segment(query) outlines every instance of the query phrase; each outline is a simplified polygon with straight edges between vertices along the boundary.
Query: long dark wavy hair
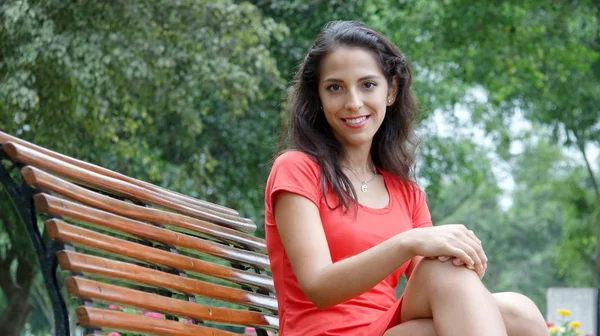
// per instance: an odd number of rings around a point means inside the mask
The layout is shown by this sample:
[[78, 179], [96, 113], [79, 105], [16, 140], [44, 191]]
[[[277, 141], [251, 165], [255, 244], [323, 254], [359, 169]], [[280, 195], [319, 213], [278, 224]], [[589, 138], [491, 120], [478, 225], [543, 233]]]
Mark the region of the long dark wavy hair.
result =
[[413, 124], [417, 111], [417, 105], [413, 94], [410, 89], [412, 79], [409, 65], [403, 52], [380, 33], [368, 26], [356, 21], [335, 21], [327, 24], [318, 36], [310, 50], [301, 63], [295, 76], [289, 93], [287, 134], [283, 139], [286, 150], [299, 150], [314, 158], [319, 165], [322, 173], [321, 183], [323, 195], [327, 195], [328, 184], [341, 201], [336, 206], [331, 206], [325, 197], [328, 206], [332, 209], [342, 206], [347, 211], [357, 195], [348, 177], [343, 172], [340, 164], [343, 153], [342, 146], [335, 136], [322, 110], [318, 89], [320, 65], [325, 55], [340, 46], [359, 47], [371, 52], [379, 59], [382, 70], [389, 86], [395, 77], [399, 86], [393, 105], [387, 107], [385, 118], [374, 137], [371, 149], [371, 156], [375, 166], [393, 174], [402, 180], [409, 181], [413, 178], [416, 142], [413, 133]]

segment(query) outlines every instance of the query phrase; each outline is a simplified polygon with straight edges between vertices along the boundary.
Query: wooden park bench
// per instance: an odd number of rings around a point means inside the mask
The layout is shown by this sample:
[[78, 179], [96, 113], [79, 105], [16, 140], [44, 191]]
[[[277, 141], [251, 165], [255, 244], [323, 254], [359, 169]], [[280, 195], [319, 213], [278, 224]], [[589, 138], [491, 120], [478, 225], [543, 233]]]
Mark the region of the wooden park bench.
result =
[[53, 304], [55, 335], [70, 335], [69, 318], [75, 315], [85, 335], [103, 335], [110, 331], [122, 331], [145, 334], [211, 336], [240, 335], [232, 331], [232, 326], [254, 327], [257, 335], [267, 335], [267, 331], [278, 332], [277, 306], [264, 240], [251, 235], [257, 226], [250, 220], [242, 217], [234, 210], [196, 199], [54, 152], [0, 132], [0, 180], [25, 224], [38, 257], [48, 293]]

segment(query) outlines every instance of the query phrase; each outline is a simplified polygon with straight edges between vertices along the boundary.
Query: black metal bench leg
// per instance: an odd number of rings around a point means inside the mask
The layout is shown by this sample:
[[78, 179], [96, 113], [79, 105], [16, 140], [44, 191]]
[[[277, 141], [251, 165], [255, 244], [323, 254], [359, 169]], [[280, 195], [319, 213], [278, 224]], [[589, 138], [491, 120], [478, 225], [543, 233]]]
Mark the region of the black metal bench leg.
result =
[[[17, 182], [10, 176], [10, 171], [5, 168], [3, 164], [0, 164], [0, 181], [5, 187], [18, 208], [19, 214], [23, 220], [32, 243], [39, 260], [41, 269], [45, 284], [53, 306], [55, 335], [60, 336], [69, 336], [69, 326], [68, 313], [65, 302], [60, 292], [60, 286], [56, 276], [57, 260], [55, 256], [56, 250], [55, 245], [51, 244], [48, 249], [45, 245], [41, 234], [37, 225], [37, 218], [33, 201], [33, 196], [36, 191], [32, 188], [26, 185], [19, 186]], [[7, 157], [4, 155], [0, 155], [0, 159]]]
[[56, 335], [65, 336], [70, 336], [68, 311], [63, 297], [60, 292], [61, 291], [60, 284], [58, 280], [56, 272], [58, 265], [58, 261], [56, 257], [56, 252], [62, 248], [61, 244], [56, 243], [55, 241], [51, 241], [48, 247], [45, 258], [46, 259], [42, 268], [43, 275], [54, 309], [55, 331]]

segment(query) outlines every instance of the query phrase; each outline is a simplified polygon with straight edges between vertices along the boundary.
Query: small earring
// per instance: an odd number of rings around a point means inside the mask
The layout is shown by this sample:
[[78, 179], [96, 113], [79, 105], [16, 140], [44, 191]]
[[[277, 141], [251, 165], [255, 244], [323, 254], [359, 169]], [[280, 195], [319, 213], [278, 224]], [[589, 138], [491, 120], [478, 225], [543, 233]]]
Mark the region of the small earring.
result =
[[388, 100], [388, 103], [392, 103], [392, 99], [390, 97]]

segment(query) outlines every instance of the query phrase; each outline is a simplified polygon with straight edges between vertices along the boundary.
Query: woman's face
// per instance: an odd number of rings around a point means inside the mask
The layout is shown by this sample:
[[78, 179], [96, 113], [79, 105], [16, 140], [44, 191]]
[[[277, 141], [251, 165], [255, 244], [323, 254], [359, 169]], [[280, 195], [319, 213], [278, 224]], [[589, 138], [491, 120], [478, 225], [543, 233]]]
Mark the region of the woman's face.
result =
[[320, 69], [319, 87], [318, 91], [326, 119], [332, 128], [336, 137], [346, 148], [366, 145], [370, 147], [375, 134], [383, 122], [386, 112], [386, 107], [392, 105], [396, 96], [397, 84], [395, 79], [390, 88], [378, 60], [373, 53], [360, 47], [339, 46], [323, 58]]

